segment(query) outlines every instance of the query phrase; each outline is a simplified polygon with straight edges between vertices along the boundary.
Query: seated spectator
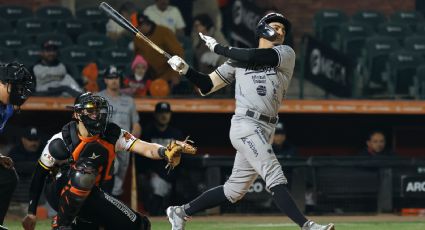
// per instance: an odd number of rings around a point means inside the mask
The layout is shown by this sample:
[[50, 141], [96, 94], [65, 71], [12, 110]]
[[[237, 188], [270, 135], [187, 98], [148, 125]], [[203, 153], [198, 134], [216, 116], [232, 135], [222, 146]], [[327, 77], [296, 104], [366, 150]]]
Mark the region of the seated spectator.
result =
[[31, 70], [37, 81], [36, 88], [35, 96], [70, 96], [75, 97], [79, 95], [82, 91], [81, 87], [78, 84], [69, 74], [66, 67], [63, 63], [59, 61], [58, 56], [58, 47], [51, 41], [47, 41], [42, 44], [41, 58], [37, 64], [35, 64]]
[[385, 135], [382, 131], [376, 130], [369, 133], [368, 138], [366, 142], [366, 148], [359, 153], [359, 155], [364, 156], [390, 156], [394, 155], [393, 151], [389, 149], [386, 148], [386, 139]]
[[143, 97], [147, 95], [152, 81], [148, 72], [148, 64], [144, 58], [140, 55], [136, 55], [131, 65], [132, 72], [134, 73], [128, 76], [123, 80], [124, 86], [121, 92], [130, 96], [137, 97]]
[[159, 25], [164, 26], [168, 28], [179, 37], [183, 37], [184, 35], [185, 22], [184, 21], [180, 11], [177, 7], [169, 5], [169, 0], [155, 0], [155, 4], [147, 7], [143, 13], [147, 16], [154, 22]]
[[[35, 164], [39, 158], [43, 149], [41, 135], [38, 129], [34, 126], [30, 126], [25, 128], [17, 144], [9, 151], [9, 156], [14, 162], [18, 164], [21, 162], [32, 162]], [[19, 169], [16, 170], [19, 172]]]
[[287, 141], [286, 130], [284, 124], [280, 121], [276, 126], [273, 141], [272, 147], [274, 152], [277, 156], [282, 156], [287, 157], [287, 158], [296, 156], [297, 154], [296, 148]]
[[[113, 40], [118, 40], [122, 36], [129, 33], [124, 29], [124, 28], [111, 19], [109, 19], [106, 25], [106, 35]], [[136, 5], [132, 2], [127, 1], [123, 3], [120, 7], [118, 11], [121, 15], [129, 21], [131, 21], [131, 16], [135, 11], [136, 13], [137, 9]]]
[[228, 42], [225, 38], [221, 31], [216, 29], [211, 18], [206, 14], [200, 14], [195, 16], [193, 20], [193, 30], [194, 32], [192, 36], [193, 43], [193, 47], [195, 51], [195, 56], [194, 60], [195, 68], [201, 72], [208, 73], [213, 71], [227, 60], [224, 56], [218, 55], [210, 50], [200, 38], [198, 34], [201, 33], [212, 37], [216, 39], [218, 43], [224, 46], [228, 46]]
[[[152, 21], [145, 15], [140, 12], [137, 16], [138, 29], [145, 35], [153, 42], [157, 45], [162, 48], [168, 53], [172, 55], [184, 56], [184, 52], [181, 45], [174, 34], [167, 28], [156, 24]], [[150, 46], [146, 42], [139, 39], [135, 39], [135, 53], [143, 56], [149, 64], [154, 79], [159, 78], [169, 81], [171, 81], [172, 86], [177, 85], [180, 80], [179, 74], [171, 69], [167, 62], [167, 59], [156, 51]]]
[[[176, 178], [176, 169], [172, 171], [168, 174], [166, 170], [164, 170], [165, 165], [164, 162], [154, 161], [149, 159], [136, 156], [136, 168], [139, 180], [141, 184], [140, 188], [142, 192], [141, 196], [146, 209], [151, 215], [163, 215], [166, 209], [169, 205]], [[178, 129], [170, 125], [172, 113], [170, 104], [166, 102], [160, 102], [155, 105], [154, 122], [147, 125], [142, 134], [142, 140], [147, 141], [151, 141], [166, 146], [171, 140], [181, 140], [184, 138], [182, 132]]]

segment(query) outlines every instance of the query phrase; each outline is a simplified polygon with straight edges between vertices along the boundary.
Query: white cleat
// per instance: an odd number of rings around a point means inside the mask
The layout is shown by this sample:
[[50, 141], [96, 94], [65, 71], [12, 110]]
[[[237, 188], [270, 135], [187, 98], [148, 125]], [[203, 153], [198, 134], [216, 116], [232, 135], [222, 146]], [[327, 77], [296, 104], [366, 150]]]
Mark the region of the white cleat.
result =
[[334, 224], [331, 223], [326, 225], [320, 225], [310, 220], [306, 222], [301, 229], [302, 230], [335, 230]]
[[183, 206], [171, 206], [167, 208], [166, 213], [168, 217], [168, 219], [172, 226], [172, 230], [184, 230], [187, 217], [183, 208]]

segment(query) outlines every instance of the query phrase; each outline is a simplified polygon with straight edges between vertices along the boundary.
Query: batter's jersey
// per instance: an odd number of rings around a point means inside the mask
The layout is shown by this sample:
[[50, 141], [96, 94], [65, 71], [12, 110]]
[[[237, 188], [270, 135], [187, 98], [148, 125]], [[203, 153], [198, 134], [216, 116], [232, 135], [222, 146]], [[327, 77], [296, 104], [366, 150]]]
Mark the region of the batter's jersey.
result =
[[131, 97], [124, 95], [120, 95], [117, 97], [112, 97], [107, 94], [105, 89], [97, 94], [107, 99], [109, 103], [113, 107], [113, 111], [111, 121], [119, 126], [124, 129], [131, 131], [132, 129], [132, 125], [139, 122], [139, 115], [136, 109], [134, 99]]
[[253, 110], [272, 117], [277, 116], [280, 105], [282, 100], [285, 96], [292, 76], [295, 63], [295, 53], [291, 47], [284, 45], [274, 46], [273, 48], [278, 54], [279, 61], [277, 67], [265, 66], [251, 66], [230, 60], [218, 67], [215, 71], [226, 84], [230, 84], [234, 81], [236, 81], [235, 89], [236, 109], [241, 108]]

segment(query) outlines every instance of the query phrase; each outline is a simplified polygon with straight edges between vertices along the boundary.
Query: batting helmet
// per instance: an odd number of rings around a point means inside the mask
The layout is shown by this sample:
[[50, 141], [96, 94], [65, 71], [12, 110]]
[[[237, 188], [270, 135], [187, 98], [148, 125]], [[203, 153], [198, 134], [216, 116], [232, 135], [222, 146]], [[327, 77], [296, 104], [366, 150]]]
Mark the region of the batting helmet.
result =
[[29, 72], [24, 65], [16, 62], [4, 64], [0, 64], [0, 81], [4, 83], [10, 84], [11, 86], [9, 94], [9, 103], [16, 106], [21, 106], [29, 97], [34, 91], [35, 93], [36, 82], [35, 78]]
[[271, 27], [268, 24], [272, 22], [277, 22], [281, 23], [285, 26], [285, 30], [287, 34], [290, 30], [291, 26], [290, 22], [286, 17], [279, 13], [270, 13], [266, 15], [258, 22], [256, 32], [257, 32], [257, 36], [270, 40], [274, 40], [277, 36], [277, 34], [275, 30]]

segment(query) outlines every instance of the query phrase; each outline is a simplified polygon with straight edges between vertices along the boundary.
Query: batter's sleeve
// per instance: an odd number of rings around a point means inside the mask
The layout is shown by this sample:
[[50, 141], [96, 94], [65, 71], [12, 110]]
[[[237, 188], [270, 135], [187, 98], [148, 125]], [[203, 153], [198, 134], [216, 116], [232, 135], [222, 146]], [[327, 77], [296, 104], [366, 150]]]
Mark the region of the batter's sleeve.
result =
[[290, 46], [284, 45], [278, 45], [280, 46], [275, 46], [273, 49], [277, 52], [279, 59], [278, 66], [277, 66], [285, 75], [290, 77], [292, 76], [295, 64], [296, 55], [294, 51]]
[[230, 60], [228, 60], [217, 68], [215, 71], [216, 74], [228, 85], [232, 83], [235, 79], [235, 67], [233, 66], [232, 65]]

